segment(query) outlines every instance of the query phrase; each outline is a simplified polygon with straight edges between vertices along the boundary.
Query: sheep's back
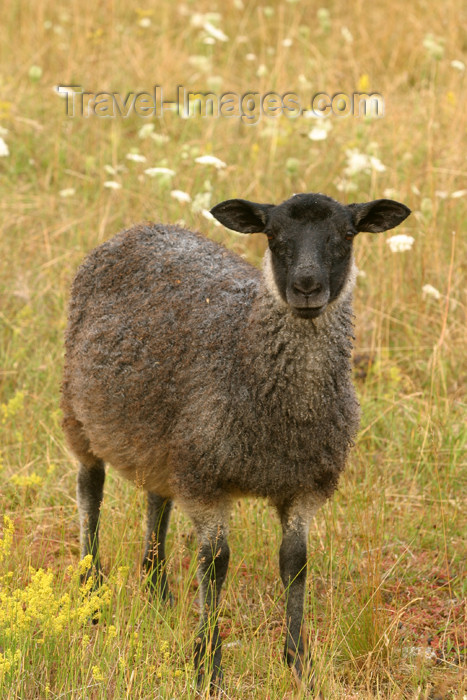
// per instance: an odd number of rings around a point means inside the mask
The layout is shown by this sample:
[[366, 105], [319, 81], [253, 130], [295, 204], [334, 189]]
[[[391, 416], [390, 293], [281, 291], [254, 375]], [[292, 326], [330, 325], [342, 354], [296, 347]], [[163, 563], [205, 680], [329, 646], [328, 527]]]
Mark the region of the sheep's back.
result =
[[241, 258], [208, 239], [176, 227], [152, 225], [142, 225], [121, 233], [92, 252], [78, 271], [72, 289], [66, 344], [66, 361], [63, 390], [63, 404], [81, 424], [93, 454], [112, 463], [128, 477], [160, 491], [172, 492], [169, 482], [171, 446], [170, 442], [174, 427], [187, 404], [196, 402], [214, 379], [218, 387], [226, 370], [225, 358], [235, 351], [239, 329], [245, 322], [259, 286], [259, 272]]

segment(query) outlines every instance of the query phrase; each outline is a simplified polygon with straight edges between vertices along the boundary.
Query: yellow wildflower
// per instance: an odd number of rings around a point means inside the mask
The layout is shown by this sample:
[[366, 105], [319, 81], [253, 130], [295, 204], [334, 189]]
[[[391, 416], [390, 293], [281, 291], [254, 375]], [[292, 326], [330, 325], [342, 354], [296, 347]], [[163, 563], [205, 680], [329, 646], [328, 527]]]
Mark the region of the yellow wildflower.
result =
[[[104, 605], [108, 604], [111, 595], [108, 587], [103, 587], [86, 598], [78, 605], [69, 593], [59, 595], [54, 588], [54, 576], [51, 570], [45, 571], [41, 569], [35, 570], [31, 568], [31, 581], [24, 589], [20, 588], [8, 591], [5, 585], [0, 592], [0, 631], [7, 636], [13, 636], [30, 631], [41, 641], [56, 637], [61, 634], [73, 624], [81, 625], [91, 618], [97, 617]], [[6, 550], [2, 540], [2, 553]], [[7, 577], [2, 578], [6, 581]]]
[[92, 555], [88, 554], [79, 562], [78, 567], [78, 571], [79, 575], [83, 575], [91, 568], [92, 564]]
[[17, 665], [21, 658], [21, 650], [16, 650], [14, 654], [8, 649], [4, 654], [0, 652], [0, 681], [2, 680], [3, 676], [10, 672], [14, 667], [16, 665]]
[[367, 74], [363, 74], [359, 77], [358, 81], [357, 86], [359, 92], [364, 92], [364, 93], [368, 92], [370, 86], [370, 82], [369, 75]]
[[26, 488], [31, 487], [40, 486], [43, 480], [40, 476], [33, 472], [32, 474], [28, 475], [13, 475], [11, 478], [12, 483], [17, 486]]
[[17, 391], [13, 397], [6, 403], [0, 405], [0, 412], [2, 423], [6, 423], [8, 419], [14, 417], [23, 409], [24, 405], [24, 399], [25, 395], [23, 391]]
[[3, 538], [0, 538], [0, 563], [9, 555], [11, 548], [13, 538], [14, 530], [14, 526], [12, 520], [6, 515], [4, 515], [3, 520]]
[[92, 667], [92, 673], [93, 677], [97, 682], [101, 682], [105, 680], [106, 678], [105, 674], [103, 672], [99, 666], [96, 665]]

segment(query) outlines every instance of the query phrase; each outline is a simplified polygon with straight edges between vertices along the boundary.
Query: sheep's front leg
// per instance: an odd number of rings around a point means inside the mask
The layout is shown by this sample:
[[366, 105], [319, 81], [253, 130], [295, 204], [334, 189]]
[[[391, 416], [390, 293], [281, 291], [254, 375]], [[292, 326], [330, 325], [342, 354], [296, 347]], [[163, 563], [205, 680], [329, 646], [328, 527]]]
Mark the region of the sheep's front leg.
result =
[[77, 481], [77, 496], [80, 524], [80, 534], [81, 556], [83, 560], [87, 555], [92, 554], [92, 566], [81, 576], [83, 583], [92, 575], [96, 576], [94, 584], [98, 588], [102, 579], [98, 547], [98, 539], [100, 508], [103, 498], [103, 491], [105, 479], [105, 467], [102, 460], [96, 459], [91, 466], [80, 464]]
[[210, 508], [205, 506], [194, 509], [190, 506], [189, 511], [196, 528], [199, 541], [198, 566], [198, 576], [200, 591], [201, 625], [195, 642], [194, 659], [198, 686], [203, 686], [209, 678], [211, 691], [219, 688], [222, 681], [221, 658], [221, 642], [218, 624], [218, 605], [221, 589], [227, 574], [230, 553], [227, 538], [227, 527], [229, 507], [225, 504]]
[[162, 600], [170, 600], [171, 597], [169, 591], [165, 567], [165, 543], [172, 506], [172, 500], [164, 498], [153, 492], [148, 492], [147, 497], [148, 506], [147, 509], [147, 523], [145, 553], [143, 559], [143, 567], [146, 571], [148, 575], [148, 581], [154, 593], [162, 598]]
[[298, 679], [302, 679], [304, 673], [311, 671], [311, 660], [305, 656], [304, 605], [307, 569], [307, 539], [310, 521], [319, 506], [314, 503], [310, 503], [305, 499], [297, 499], [289, 503], [281, 504], [278, 508], [281, 521], [283, 535], [279, 554], [280, 572], [286, 595], [286, 617], [287, 629], [284, 653], [287, 664], [292, 668]]

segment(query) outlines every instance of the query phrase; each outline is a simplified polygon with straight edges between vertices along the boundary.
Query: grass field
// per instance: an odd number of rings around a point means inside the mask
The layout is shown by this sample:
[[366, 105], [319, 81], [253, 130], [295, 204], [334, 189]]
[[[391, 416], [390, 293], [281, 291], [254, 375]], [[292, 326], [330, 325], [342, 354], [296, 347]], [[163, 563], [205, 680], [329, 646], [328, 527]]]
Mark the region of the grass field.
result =
[[[137, 220], [183, 221], [259, 264], [265, 243], [260, 236], [238, 236], [214, 225], [204, 212], [218, 201], [234, 197], [276, 203], [299, 191], [321, 191], [348, 203], [390, 196], [410, 206], [414, 213], [397, 232], [414, 238], [411, 249], [393, 252], [384, 235], [361, 234], [355, 243], [359, 275], [355, 298], [356, 328], [355, 378], [364, 413], [359, 439], [336, 497], [318, 514], [309, 538], [309, 639], [323, 696], [338, 699], [466, 698], [465, 660], [467, 295], [466, 38], [467, 11], [461, 0], [365, 3], [268, 2], [149, 2], [35, 0], [2, 0], [0, 44], [0, 698], [31, 700], [37, 698], [193, 698], [191, 649], [197, 626], [195, 563], [197, 551], [189, 521], [176, 509], [169, 538], [169, 573], [175, 604], [169, 611], [150, 600], [140, 581], [144, 497], [109, 471], [103, 508], [101, 548], [107, 583], [95, 602], [80, 591], [77, 506], [75, 500], [76, 465], [66, 447], [60, 425], [59, 395], [69, 284], [86, 251]], [[282, 663], [283, 595], [278, 576], [279, 523], [265, 502], [243, 501], [235, 510], [231, 525], [231, 564], [221, 610], [227, 698], [302, 698]], [[379, 93], [384, 99], [385, 117], [264, 115], [256, 119], [178, 114], [167, 108], [162, 116], [103, 117], [97, 114], [66, 116], [66, 99], [53, 88], [72, 84], [87, 92], [150, 93], [159, 84], [166, 101], [175, 99], [177, 85], [194, 92], [295, 94], [307, 106], [315, 93]], [[102, 611], [99, 625], [89, 624], [89, 612], [98, 603]], [[195, 161], [208, 154], [223, 162], [216, 165]], [[171, 194], [175, 189], [190, 194], [190, 202]]]

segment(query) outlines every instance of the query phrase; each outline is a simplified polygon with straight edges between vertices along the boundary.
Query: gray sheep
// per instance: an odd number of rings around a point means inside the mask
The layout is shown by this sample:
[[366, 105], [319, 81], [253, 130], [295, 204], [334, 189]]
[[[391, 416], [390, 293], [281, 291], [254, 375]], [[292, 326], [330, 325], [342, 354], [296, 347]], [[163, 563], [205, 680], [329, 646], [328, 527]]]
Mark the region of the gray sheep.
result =
[[311, 518], [335, 489], [359, 426], [359, 408], [351, 380], [352, 320], [352, 293], [356, 272], [352, 254], [353, 240], [358, 232], [381, 232], [399, 225], [411, 211], [403, 204], [385, 199], [345, 206], [323, 194], [297, 194], [278, 206], [235, 199], [216, 204], [211, 213], [226, 227], [242, 233], [265, 233], [268, 241], [262, 273], [238, 256], [202, 236], [176, 226], [141, 224], [122, 232], [92, 252], [77, 273], [71, 296], [62, 400], [64, 430], [71, 449], [80, 461], [77, 491], [80, 517], [82, 557], [91, 552], [97, 577], [101, 577], [98, 553], [98, 529], [106, 462], [148, 492], [146, 547], [143, 564], [155, 592], [166, 600], [170, 597], [165, 569], [165, 540], [173, 499], [191, 516], [199, 539], [198, 571], [202, 624], [194, 647], [198, 683], [216, 688], [221, 682], [221, 642], [216, 618], [219, 596], [230, 560], [227, 533], [232, 500], [244, 494], [267, 498], [278, 510], [283, 536], [279, 554], [280, 574], [286, 590], [286, 621], [285, 660], [299, 678], [310, 673], [311, 662], [306, 655], [303, 615], [307, 560], [307, 535]]

